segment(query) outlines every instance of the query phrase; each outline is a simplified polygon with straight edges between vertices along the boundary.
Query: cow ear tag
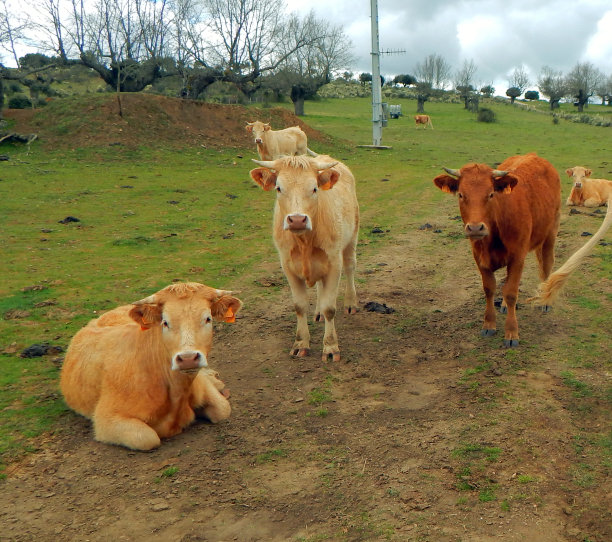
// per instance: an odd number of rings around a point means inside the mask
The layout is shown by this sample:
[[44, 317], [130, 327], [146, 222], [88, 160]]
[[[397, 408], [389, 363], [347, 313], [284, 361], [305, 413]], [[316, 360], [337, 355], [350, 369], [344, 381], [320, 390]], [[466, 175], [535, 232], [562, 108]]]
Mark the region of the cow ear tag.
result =
[[224, 316], [224, 321], [228, 323], [234, 323], [235, 321], [235, 315], [231, 306], [229, 306]]
[[512, 187], [509, 185], [508, 185], [503, 189], [502, 193], [505, 194], [510, 194], [512, 191]]
[[446, 193], [452, 193], [451, 189], [447, 186], [449, 185], [444, 184], [443, 186], [442, 184], [441, 190]]
[[320, 184], [320, 189], [323, 190], [328, 190], [332, 188], [331, 181], [328, 180], [328, 181], [321, 185]]

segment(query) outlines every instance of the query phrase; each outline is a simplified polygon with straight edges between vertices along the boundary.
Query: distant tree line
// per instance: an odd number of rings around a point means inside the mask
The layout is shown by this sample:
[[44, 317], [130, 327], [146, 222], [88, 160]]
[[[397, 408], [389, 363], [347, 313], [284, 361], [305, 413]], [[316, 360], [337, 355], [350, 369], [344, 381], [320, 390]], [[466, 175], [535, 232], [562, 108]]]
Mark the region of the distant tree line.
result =
[[11, 55], [18, 68], [13, 70], [0, 65], [0, 79], [28, 77], [30, 68], [22, 65], [15, 51], [18, 44], [33, 44], [52, 56], [54, 65], [82, 64], [95, 71], [111, 88], [126, 92], [138, 92], [163, 77], [179, 75], [183, 82], [182, 96], [196, 98], [209, 86], [218, 81], [232, 84], [248, 98], [263, 87], [288, 94], [294, 102], [296, 113], [303, 113], [304, 99], [310, 97], [337, 72], [351, 63], [351, 43], [341, 27], [316, 17], [312, 11], [303, 17], [286, 14], [285, 0], [155, 0], [99, 0], [95, 3], [86, 3], [79, 0], [40, 0], [35, 4], [38, 15], [37, 23], [22, 16], [16, 0], [0, 0], [0, 47]]

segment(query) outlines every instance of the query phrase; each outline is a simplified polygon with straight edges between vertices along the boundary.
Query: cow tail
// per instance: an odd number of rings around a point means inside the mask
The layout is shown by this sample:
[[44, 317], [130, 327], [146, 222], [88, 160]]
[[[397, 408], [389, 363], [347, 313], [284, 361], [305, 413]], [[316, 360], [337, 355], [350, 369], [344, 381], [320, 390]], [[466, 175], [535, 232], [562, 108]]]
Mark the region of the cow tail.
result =
[[529, 300], [536, 305], [547, 306], [552, 306], [557, 298], [561, 290], [572, 273], [600, 240], [612, 224], [612, 193], [607, 202], [608, 207], [606, 215], [598, 231], [593, 235], [589, 241], [578, 250], [555, 272], [550, 275], [547, 280], [541, 283], [538, 288], [538, 294]]

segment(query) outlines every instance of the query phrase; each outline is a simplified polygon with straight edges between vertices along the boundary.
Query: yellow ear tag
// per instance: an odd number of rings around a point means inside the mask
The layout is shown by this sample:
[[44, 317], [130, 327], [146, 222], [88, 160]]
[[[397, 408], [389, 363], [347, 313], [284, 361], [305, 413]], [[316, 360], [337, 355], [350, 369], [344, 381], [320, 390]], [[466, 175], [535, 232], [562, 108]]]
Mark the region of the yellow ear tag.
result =
[[230, 323], [234, 323], [235, 321], [235, 316], [232, 307], [228, 307], [228, 308], [224, 316], [224, 318], [225, 322]]
[[446, 193], [452, 193], [451, 189], [446, 185], [443, 185], [441, 188], [442, 191]]
[[332, 188], [331, 181], [327, 181], [327, 182], [321, 185], [320, 184], [320, 189], [323, 190], [328, 190]]
[[512, 191], [512, 187], [509, 185], [508, 185], [503, 189], [502, 193], [506, 194], [510, 194]]

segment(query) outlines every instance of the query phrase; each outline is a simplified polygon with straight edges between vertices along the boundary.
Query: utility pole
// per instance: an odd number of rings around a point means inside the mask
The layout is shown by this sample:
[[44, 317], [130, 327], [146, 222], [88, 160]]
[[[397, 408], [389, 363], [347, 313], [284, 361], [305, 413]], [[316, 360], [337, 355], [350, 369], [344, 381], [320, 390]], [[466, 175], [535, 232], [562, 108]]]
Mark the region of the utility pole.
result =
[[382, 126], [383, 122], [382, 97], [380, 71], [379, 31], [378, 28], [378, 4], [377, 0], [371, 0], [371, 35], [372, 47], [371, 51], [372, 59], [372, 81], [371, 85], [372, 91], [372, 108], [373, 146], [380, 146], [382, 142]]

